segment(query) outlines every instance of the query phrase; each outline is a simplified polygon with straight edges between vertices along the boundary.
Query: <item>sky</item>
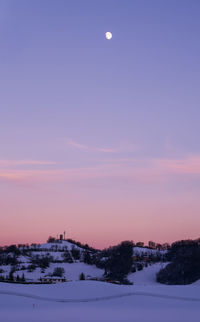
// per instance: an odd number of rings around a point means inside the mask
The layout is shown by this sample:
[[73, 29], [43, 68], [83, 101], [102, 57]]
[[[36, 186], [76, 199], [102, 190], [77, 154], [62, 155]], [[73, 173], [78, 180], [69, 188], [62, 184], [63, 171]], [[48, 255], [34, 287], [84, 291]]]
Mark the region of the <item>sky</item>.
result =
[[[200, 40], [200, 2], [196, 0], [117, 0], [76, 0], [70, 1], [58, 0], [0, 0], [0, 220], [0, 244], [43, 242], [51, 235], [56, 236], [66, 230], [67, 237], [101, 248], [116, 244], [123, 240], [167, 242], [183, 239], [199, 237], [200, 217], [200, 153], [199, 132], [200, 112], [199, 108], [200, 96]], [[114, 35], [110, 41], [104, 38], [108, 30]]]

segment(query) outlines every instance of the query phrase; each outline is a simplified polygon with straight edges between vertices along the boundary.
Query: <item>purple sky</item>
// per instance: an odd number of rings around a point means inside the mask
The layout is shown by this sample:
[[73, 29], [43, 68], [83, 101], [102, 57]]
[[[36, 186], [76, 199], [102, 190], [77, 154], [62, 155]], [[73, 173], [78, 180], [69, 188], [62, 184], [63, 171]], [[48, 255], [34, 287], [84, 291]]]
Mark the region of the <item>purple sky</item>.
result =
[[[199, 108], [200, 96], [199, 86], [200, 82], [200, 2], [196, 0], [151, 0], [108, 0], [76, 0], [70, 1], [42, 0], [0, 0], [0, 211], [1, 217], [0, 244], [39, 241], [66, 230], [67, 236], [100, 247], [117, 243], [125, 239], [166, 242], [184, 238], [199, 238], [200, 216], [200, 151], [199, 134], [200, 112]], [[105, 37], [106, 30], [113, 32], [113, 38], [109, 42]]]

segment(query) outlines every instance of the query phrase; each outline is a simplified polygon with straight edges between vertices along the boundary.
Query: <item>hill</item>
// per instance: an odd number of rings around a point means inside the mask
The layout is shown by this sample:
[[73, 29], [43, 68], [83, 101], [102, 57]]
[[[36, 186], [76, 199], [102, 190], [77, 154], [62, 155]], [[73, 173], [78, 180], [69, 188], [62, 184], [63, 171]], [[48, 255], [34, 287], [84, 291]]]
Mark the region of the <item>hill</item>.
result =
[[[69, 281], [78, 280], [83, 272], [85, 279], [96, 279], [100, 280], [105, 279], [119, 279], [127, 276], [130, 271], [135, 272], [150, 264], [150, 263], [159, 261], [163, 259], [164, 252], [140, 247], [133, 247], [131, 242], [124, 242], [117, 246], [100, 251], [72, 240], [55, 240], [42, 244], [22, 245], [17, 246], [13, 245], [1, 249], [0, 254], [0, 276], [1, 280], [37, 282], [45, 278], [62, 277]], [[125, 258], [126, 249], [123, 245], [128, 245], [129, 250]], [[129, 263], [127, 267], [127, 260]]]

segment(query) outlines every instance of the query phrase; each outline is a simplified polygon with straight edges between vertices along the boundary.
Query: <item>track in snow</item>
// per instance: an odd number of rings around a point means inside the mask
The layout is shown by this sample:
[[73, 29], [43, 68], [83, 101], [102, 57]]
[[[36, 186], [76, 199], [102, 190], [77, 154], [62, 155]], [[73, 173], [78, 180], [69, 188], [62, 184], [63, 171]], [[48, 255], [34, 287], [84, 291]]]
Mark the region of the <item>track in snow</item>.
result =
[[57, 302], [64, 303], [77, 303], [94, 302], [108, 300], [132, 296], [145, 296], [158, 298], [167, 299], [179, 300], [195, 302], [200, 302], [200, 298], [195, 298], [183, 297], [167, 295], [159, 294], [144, 292], [132, 292], [121, 294], [109, 296], [80, 299], [66, 299], [52, 298], [40, 296], [24, 293], [18, 292], [4, 291], [0, 291], [0, 294], [4, 295], [15, 296], [23, 297], [28, 298], [45, 301]]

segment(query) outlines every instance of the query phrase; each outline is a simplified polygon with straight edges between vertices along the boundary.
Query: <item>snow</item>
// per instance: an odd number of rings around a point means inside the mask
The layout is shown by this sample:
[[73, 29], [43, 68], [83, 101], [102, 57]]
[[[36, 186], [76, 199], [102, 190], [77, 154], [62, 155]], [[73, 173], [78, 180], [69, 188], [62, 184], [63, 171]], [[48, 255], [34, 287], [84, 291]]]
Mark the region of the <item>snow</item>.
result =
[[65, 276], [67, 280], [71, 281], [75, 280], [79, 280], [79, 277], [82, 272], [85, 274], [85, 277], [100, 277], [104, 274], [104, 270], [98, 268], [94, 265], [88, 265], [84, 263], [78, 262], [76, 263], [71, 263], [73, 264], [67, 263], [51, 263], [50, 267], [46, 269], [44, 273], [41, 273], [41, 269], [40, 268], [36, 268], [33, 272], [28, 272], [28, 270], [18, 271], [13, 275], [17, 275], [17, 274], [21, 277], [23, 273], [24, 273], [27, 280], [32, 280], [37, 281], [41, 277], [52, 274], [54, 270], [56, 267], [60, 267], [64, 268], [65, 272], [64, 276]]
[[34, 246], [29, 246], [30, 249], [35, 249], [33, 248], [49, 250], [53, 249], [62, 250], [62, 251], [66, 249], [71, 250], [72, 248], [73, 247], [80, 250], [81, 251], [83, 251], [83, 249], [78, 246], [77, 245], [72, 243], [65, 240], [60, 241], [51, 243], [47, 243], [41, 244]]
[[21, 255], [19, 256], [18, 257], [18, 261], [21, 263], [29, 263], [30, 262], [30, 258], [26, 256]]
[[90, 281], [76, 281], [58, 284], [44, 285], [24, 285], [0, 283], [0, 315], [1, 321], [10, 322], [56, 322], [61, 320], [69, 322], [73, 321], [80, 322], [131, 322], [135, 321], [148, 322], [199, 322], [200, 306], [200, 280], [192, 285], [182, 286], [169, 286], [156, 283], [155, 276], [160, 264], [155, 264], [141, 271], [129, 275], [136, 284], [128, 286], [109, 284], [109, 283]]
[[[21, 263], [17, 265], [18, 270], [13, 273], [14, 277], [19, 276], [20, 278], [24, 274], [27, 281], [38, 281], [40, 278], [53, 273], [55, 267], [60, 267], [64, 268], [65, 272], [65, 276], [67, 280], [79, 280], [79, 277], [82, 272], [84, 273], [86, 278], [90, 278], [102, 277], [104, 270], [100, 269], [93, 265], [88, 265], [76, 259], [73, 263], [64, 263], [63, 255], [66, 248], [70, 253], [73, 247], [78, 249], [82, 255], [85, 250], [70, 242], [64, 240], [58, 242], [33, 245], [26, 248], [28, 250], [27, 255], [22, 255], [18, 256], [18, 262]], [[27, 269], [21, 269], [26, 268], [31, 264], [31, 259], [37, 256], [42, 257], [47, 256], [52, 257], [52, 259], [55, 263], [50, 262], [49, 268], [42, 270], [38, 266], [35, 270], [31, 271]], [[4, 275], [5, 278], [9, 273], [11, 269], [11, 265], [1, 265], [0, 267], [3, 271], [0, 275]], [[71, 253], [72, 259], [73, 257]]]
[[45, 252], [43, 251], [33, 251], [31, 252], [31, 256], [37, 256], [41, 257], [46, 256], [50, 256], [54, 259], [53, 260], [63, 261], [63, 252], [59, 251], [52, 251], [50, 250]]
[[[173, 287], [164, 286], [156, 287], [152, 285], [148, 287], [132, 286], [121, 286], [100, 282], [93, 282], [84, 281], [51, 285], [18, 285], [0, 284], [0, 306], [1, 320], [8, 322], [23, 322], [27, 321], [34, 322], [55, 322], [60, 320], [81, 322], [85, 321], [90, 322], [114, 321], [133, 322], [131, 321], [154, 322], [186, 322], [190, 321], [195, 322], [199, 321], [200, 305], [200, 288], [191, 286]], [[73, 302], [58, 302], [67, 299], [76, 300]], [[18, 291], [18, 296], [11, 294]], [[85, 299], [89, 302], [78, 302]], [[40, 296], [40, 299], [34, 298], [34, 296]], [[27, 298], [31, 294], [33, 298]], [[7, 292], [11, 295], [1, 293]], [[20, 294], [25, 296], [19, 296]]]
[[145, 267], [140, 271], [135, 272], [137, 273], [133, 273], [129, 274], [128, 279], [136, 285], [158, 285], [160, 284], [156, 283], [156, 275], [160, 270], [161, 269], [165, 267], [168, 263], [157, 263], [150, 266], [146, 267]]

